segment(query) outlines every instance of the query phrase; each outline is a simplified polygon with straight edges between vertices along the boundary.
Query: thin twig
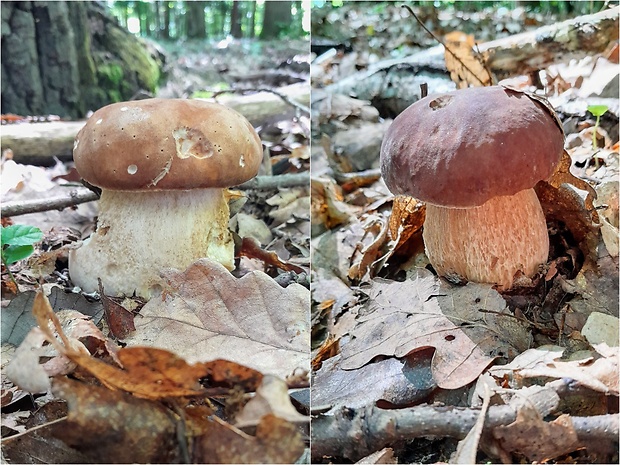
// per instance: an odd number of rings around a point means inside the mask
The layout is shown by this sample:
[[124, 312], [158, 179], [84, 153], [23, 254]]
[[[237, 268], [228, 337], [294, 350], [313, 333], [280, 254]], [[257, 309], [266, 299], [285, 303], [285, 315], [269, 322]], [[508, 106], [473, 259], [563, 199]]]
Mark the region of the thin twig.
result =
[[35, 431], [66, 420], [68, 419], [68, 415], [55, 420], [39, 425], [27, 430], [8, 437], [4, 437], [1, 439], [1, 443], [5, 443], [19, 438], [23, 436], [31, 433]]
[[287, 104], [303, 112], [308, 115], [310, 115], [310, 108], [304, 105], [294, 101], [285, 95], [279, 92], [269, 88], [248, 88], [244, 89], [240, 88], [238, 89], [227, 89], [223, 90], [211, 91], [213, 93], [212, 98], [216, 98], [218, 96], [225, 93], [238, 93], [244, 95], [250, 93], [267, 92], [275, 95], [281, 99]]
[[444, 46], [445, 50], [451, 54], [467, 71], [479, 81], [481, 85], [485, 86], [486, 84], [461, 60], [443, 41], [424, 25], [424, 24], [417, 16], [413, 11], [412, 8], [407, 5], [402, 5], [402, 7], [407, 9], [425, 31], [429, 34], [438, 42], [443, 46]]
[[[94, 201], [99, 199], [97, 194], [85, 188], [75, 188], [68, 195], [46, 199], [40, 199], [24, 201], [7, 202], [1, 206], [1, 217], [16, 216], [53, 210], [58, 210], [88, 202]], [[258, 176], [247, 182], [235, 187], [236, 189], [245, 190], [265, 190], [309, 185], [310, 179], [308, 171], [300, 173], [288, 174], [274, 176]]]

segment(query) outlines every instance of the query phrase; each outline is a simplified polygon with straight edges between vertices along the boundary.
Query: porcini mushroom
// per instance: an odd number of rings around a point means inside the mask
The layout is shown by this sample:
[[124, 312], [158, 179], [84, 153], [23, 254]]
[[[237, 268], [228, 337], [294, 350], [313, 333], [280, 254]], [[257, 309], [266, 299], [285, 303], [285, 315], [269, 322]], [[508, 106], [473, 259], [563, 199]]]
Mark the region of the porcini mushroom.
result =
[[207, 257], [219, 262], [229, 269], [234, 269], [234, 245], [228, 229], [229, 212], [225, 188], [243, 183], [256, 175], [262, 159], [261, 141], [251, 124], [240, 113], [221, 105], [197, 100], [165, 99], [149, 99], [112, 104], [96, 111], [76, 136], [73, 153], [76, 169], [87, 182], [102, 189], [97, 230], [82, 246], [69, 254], [69, 270], [73, 282], [87, 292], [97, 291], [99, 277], [107, 293], [135, 295], [149, 298], [161, 291], [160, 270], [165, 267], [184, 269], [198, 258]]
[[496, 284], [503, 289], [509, 289], [518, 270], [530, 278], [548, 258], [549, 242], [545, 218], [539, 201], [533, 189], [536, 183], [549, 177], [560, 159], [563, 150], [564, 134], [551, 111], [540, 102], [524, 93], [499, 86], [465, 89], [426, 97], [414, 103], [396, 118], [386, 133], [381, 148], [381, 167], [383, 179], [392, 193], [412, 196], [427, 203], [423, 237], [428, 258], [438, 274], [452, 279]]

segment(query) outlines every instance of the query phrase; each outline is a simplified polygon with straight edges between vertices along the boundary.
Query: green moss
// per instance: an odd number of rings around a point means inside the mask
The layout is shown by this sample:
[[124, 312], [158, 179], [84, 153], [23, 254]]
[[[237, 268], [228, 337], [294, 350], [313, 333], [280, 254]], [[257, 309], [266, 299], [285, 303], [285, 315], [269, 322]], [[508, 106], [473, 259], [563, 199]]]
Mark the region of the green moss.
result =
[[119, 88], [120, 85], [124, 76], [123, 68], [118, 64], [114, 63], [101, 64], [97, 69], [97, 74], [99, 85], [106, 88]]
[[106, 36], [106, 49], [115, 51], [127, 70], [136, 75], [139, 85], [151, 92], [155, 92], [160, 76], [159, 66], [156, 62], [150, 55], [138, 38], [124, 34], [122, 30], [111, 28]]

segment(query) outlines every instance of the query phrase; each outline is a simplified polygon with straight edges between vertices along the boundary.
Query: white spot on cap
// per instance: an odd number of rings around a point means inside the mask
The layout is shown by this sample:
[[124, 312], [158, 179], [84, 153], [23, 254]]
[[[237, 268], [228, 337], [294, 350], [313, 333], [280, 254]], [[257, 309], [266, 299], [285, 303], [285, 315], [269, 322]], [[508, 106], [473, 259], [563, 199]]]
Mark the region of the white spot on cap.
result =
[[132, 164], [133, 165], [129, 165], [127, 169], [127, 172], [131, 175], [135, 174], [138, 170], [138, 168], [137, 166]]
[[101, 124], [103, 120], [100, 118], [101, 119], [97, 120], [95, 124], [97, 125]]
[[121, 107], [120, 110], [120, 111], [124, 111], [123, 112], [128, 110], [128, 107], [124, 106], [125, 107]]
[[245, 168], [245, 161], [243, 153], [240, 157], [239, 164], [239, 166], [243, 168], [244, 166]]
[[79, 141], [80, 140], [76, 139], [74, 141], [74, 145], [73, 150], [74, 150], [78, 147]]

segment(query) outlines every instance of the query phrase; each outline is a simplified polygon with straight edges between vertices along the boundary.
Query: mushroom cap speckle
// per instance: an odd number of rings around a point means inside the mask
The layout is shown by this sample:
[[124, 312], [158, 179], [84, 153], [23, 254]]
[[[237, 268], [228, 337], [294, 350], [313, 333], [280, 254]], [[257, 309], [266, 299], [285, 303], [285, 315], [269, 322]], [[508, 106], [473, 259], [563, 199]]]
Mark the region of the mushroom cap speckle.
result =
[[111, 104], [96, 111], [76, 136], [73, 153], [76, 169], [85, 180], [98, 187], [113, 190], [167, 190], [233, 186], [245, 182], [257, 174], [263, 155], [261, 142], [255, 130], [245, 117], [229, 108], [219, 104], [195, 100], [173, 99], [149, 99]]
[[381, 147], [381, 171], [386, 184], [392, 193], [408, 195], [435, 205], [462, 208], [482, 205], [492, 197], [511, 195], [534, 186], [538, 181], [546, 179], [552, 174], [562, 154], [564, 142], [563, 132], [547, 107], [524, 93], [499, 86], [471, 88], [428, 96], [412, 104], [397, 117], [387, 131]]

